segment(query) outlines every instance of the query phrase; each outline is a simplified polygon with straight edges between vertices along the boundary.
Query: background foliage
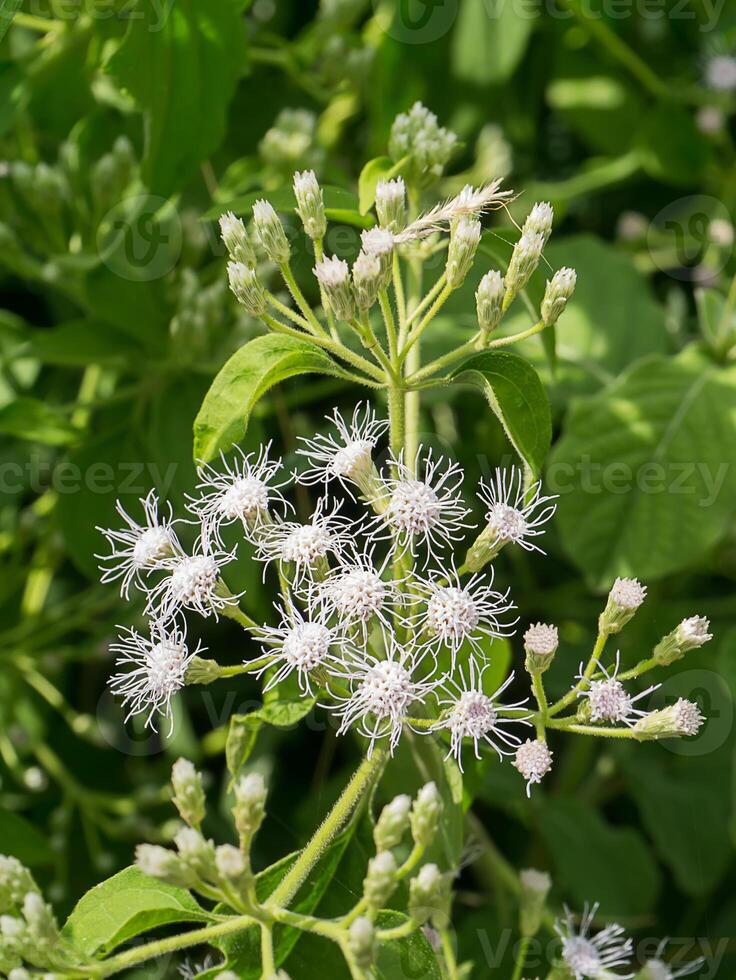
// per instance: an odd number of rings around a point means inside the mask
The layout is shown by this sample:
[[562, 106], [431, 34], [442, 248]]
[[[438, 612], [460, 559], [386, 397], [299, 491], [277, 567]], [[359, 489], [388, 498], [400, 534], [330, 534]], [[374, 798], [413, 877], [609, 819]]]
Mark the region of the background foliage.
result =
[[[733, 209], [736, 192], [732, 122], [736, 95], [706, 85], [714, 58], [736, 54], [736, 12], [694, 0], [675, 11], [635, 2], [615, 12], [603, 3], [403, 3], [194, 0], [66, 3], [22, 4], [0, 47], [0, 480], [0, 834], [4, 848], [32, 866], [63, 913], [92, 883], [129, 864], [134, 842], [167, 839], [166, 781], [172, 759], [183, 753], [208, 770], [214, 796], [224, 784], [225, 719], [261, 708], [249, 683], [180, 699], [173, 736], [158, 738], [123, 725], [119, 709], [104, 691], [110, 665], [106, 645], [122, 613], [113, 591], [96, 584], [97, 525], [110, 525], [116, 495], [128, 506], [154, 483], [177, 504], [193, 485], [192, 424], [211, 379], [230, 354], [259, 331], [228, 294], [214, 218], [227, 207], [244, 214], [258, 195], [287, 206], [293, 169], [313, 166], [326, 186], [326, 205], [343, 220], [329, 250], [347, 254], [362, 222], [357, 181], [364, 161], [384, 154], [393, 116], [420, 98], [464, 141], [440, 192], [503, 175], [519, 194], [510, 214], [518, 218], [538, 199], [551, 199], [558, 218], [547, 261], [576, 268], [579, 288], [558, 329], [556, 362], [535, 337], [522, 350], [543, 376], [553, 407], [554, 446], [547, 463], [547, 488], [562, 495], [546, 559], [503, 556], [525, 623], [539, 619], [559, 623], [564, 649], [552, 673], [553, 694], [560, 694], [591, 643], [604, 592], [617, 574], [636, 574], [651, 587], [646, 609], [622, 637], [622, 658], [632, 664], [684, 616], [696, 611], [712, 619], [717, 641], [689, 658], [659, 697], [696, 694], [711, 723], [687, 746], [600, 746], [586, 739], [559, 745], [553, 783], [528, 802], [520, 782], [488, 757], [468, 773], [465, 802], [473, 804], [475, 843], [492, 844], [517, 867], [532, 864], [552, 870], [559, 901], [595, 900], [642, 936], [732, 937], [736, 928], [733, 703], [736, 647], [736, 365], [727, 350], [734, 319]], [[248, 721], [253, 760], [271, 780], [271, 819], [258, 845], [263, 866], [304, 840], [355, 759], [350, 740], [337, 741], [317, 711], [297, 728], [273, 723], [266, 709]], [[514, 915], [503, 864], [487, 849], [460, 873], [456, 920], [461, 958], [476, 960], [478, 977], [506, 950], [501, 932]], [[500, 427], [471, 389], [427, 397], [423, 435], [477, 474], [511, 452]], [[292, 452], [296, 435], [313, 432], [327, 407], [356, 400], [343, 381], [319, 377], [281, 383], [255, 406], [244, 446], [272, 437]], [[426, 348], [442, 353], [473, 334], [475, 282], [470, 279], [445, 307]], [[320, 901], [324, 913], [360, 881], [359, 847], [348, 862], [335, 861]], [[310, 937], [299, 941], [286, 965], [294, 977], [305, 976], [325, 951]], [[245, 655], [237, 626], [202, 633], [225, 661]], [[267, 616], [269, 601], [256, 569], [243, 572], [252, 608]], [[408, 767], [400, 754], [387, 771], [382, 793], [405, 791]], [[508, 255], [502, 212], [483, 241], [489, 255]], [[499, 672], [523, 655], [516, 641], [498, 656]], [[16, 3], [4, 3], [0, 24], [6, 28]], [[302, 248], [303, 287], [313, 290]]]

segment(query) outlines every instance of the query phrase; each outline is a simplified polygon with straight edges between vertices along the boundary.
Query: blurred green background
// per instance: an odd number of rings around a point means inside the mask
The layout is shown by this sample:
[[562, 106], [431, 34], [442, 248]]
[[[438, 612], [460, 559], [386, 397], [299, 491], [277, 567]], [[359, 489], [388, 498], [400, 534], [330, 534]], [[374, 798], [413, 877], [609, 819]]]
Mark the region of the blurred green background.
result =
[[[160, 738], [128, 725], [106, 691], [113, 626], [136, 622], [142, 613], [96, 581], [97, 526], [112, 523], [116, 496], [129, 508], [154, 484], [179, 508], [193, 484], [191, 424], [210, 381], [230, 353], [263, 328], [245, 316], [228, 291], [215, 217], [228, 207], [244, 215], [260, 194], [286, 208], [293, 170], [314, 167], [324, 185], [341, 190], [346, 220], [330, 232], [328, 251], [349, 253], [359, 224], [357, 180], [364, 162], [384, 153], [394, 116], [421, 99], [462, 141], [446, 175], [428, 192], [427, 203], [500, 175], [518, 194], [509, 212], [490, 218], [499, 255], [507, 254], [514, 226], [536, 200], [551, 200], [557, 215], [547, 261], [577, 268], [579, 290], [557, 329], [558, 364], [551, 366], [538, 337], [523, 349], [548, 384], [556, 433], [545, 485], [561, 497], [545, 558], [516, 552], [498, 563], [526, 624], [541, 619], [559, 624], [563, 646], [551, 675], [552, 694], [562, 694], [589, 649], [606, 590], [616, 575], [637, 575], [650, 586], [647, 604], [620, 640], [623, 662], [634, 663], [685, 615], [710, 616], [716, 639], [678, 666], [655, 698], [696, 697], [710, 722], [696, 739], [681, 745], [600, 745], [584, 739], [555, 742], [556, 768], [549, 784], [528, 802], [517, 774], [489, 757], [467, 773], [467, 793], [477, 819], [459, 881], [455, 917], [461, 959], [476, 961], [475, 978], [510, 960], [505, 934], [515, 915], [502, 866], [487, 857], [490, 842], [517, 868], [532, 864], [552, 871], [557, 902], [599, 901], [639, 937], [697, 937], [725, 957], [718, 976], [736, 971], [734, 696], [736, 689], [736, 396], [734, 255], [736, 64], [736, 10], [732, 2], [625, 0], [322, 0], [160, 0], [38, 0], [32, 4], [3, 1], [0, 53], [0, 558], [0, 846], [31, 864], [62, 913], [93, 883], [130, 862], [134, 843], [167, 836], [166, 782], [172, 760], [183, 753], [206, 768], [215, 797], [223, 781], [224, 720], [259, 704], [257, 687], [203, 688], [180, 698], [174, 735]], [[272, 781], [271, 822], [259, 843], [263, 863], [300, 844], [338, 789], [356, 754], [355, 744], [334, 737], [319, 714], [296, 731], [263, 731], [254, 756]], [[421, 425], [426, 439], [462, 460], [472, 478], [512, 456], [502, 431], [474, 394], [428, 393]], [[245, 446], [273, 437], [291, 464], [296, 435], [312, 433], [331, 406], [351, 407], [360, 396], [338, 381], [287, 382], [261, 403]], [[438, 317], [425, 348], [440, 353], [472, 335], [478, 271]], [[248, 652], [236, 626], [201, 624], [201, 635], [218, 659], [233, 663]], [[266, 617], [270, 603], [256, 567], [240, 569], [252, 611]], [[306, 250], [295, 246], [300, 282], [317, 302]], [[383, 791], [405, 789], [402, 757], [390, 767]], [[515, 639], [508, 657], [520, 668], [521, 644]], [[295, 952], [291, 975], [310, 976]]]

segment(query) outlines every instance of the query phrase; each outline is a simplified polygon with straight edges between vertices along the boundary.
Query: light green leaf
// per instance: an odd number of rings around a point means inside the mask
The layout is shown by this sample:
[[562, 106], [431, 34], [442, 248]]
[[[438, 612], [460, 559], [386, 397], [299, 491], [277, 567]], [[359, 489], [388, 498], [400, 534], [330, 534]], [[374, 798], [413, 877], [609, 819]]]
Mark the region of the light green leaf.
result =
[[359, 210], [362, 215], [366, 214], [374, 204], [377, 185], [379, 181], [393, 179], [400, 174], [410, 158], [406, 157], [396, 162], [388, 156], [381, 156], [368, 161], [362, 169], [359, 179]]
[[132, 865], [91, 889], [80, 899], [64, 925], [62, 934], [75, 948], [88, 955], [107, 953], [134, 937], [163, 925], [179, 922], [203, 922], [211, 918], [194, 900], [188, 891], [168, 885], [147, 875]]
[[21, 0], [3, 0], [0, 3], [0, 41], [5, 36], [12, 22], [14, 16], [21, 3]]
[[124, 40], [108, 63], [108, 69], [122, 87], [129, 91], [145, 114], [145, 148], [143, 162], [143, 176], [152, 193], [167, 197], [184, 185], [202, 160], [218, 147], [224, 134], [227, 108], [234, 92], [245, 55], [245, 31], [237, 3], [232, 0], [178, 0], [164, 9], [145, 0], [140, 0], [130, 20]]
[[30, 441], [53, 446], [61, 446], [71, 444], [79, 438], [79, 431], [72, 426], [68, 418], [44, 402], [28, 397], [21, 397], [0, 408], [0, 433]]
[[707, 552], [723, 534], [736, 511], [736, 473], [727, 461], [736, 442], [736, 366], [718, 367], [688, 349], [674, 359], [653, 357], [637, 363], [616, 383], [596, 395], [575, 401], [566, 420], [564, 435], [555, 448], [549, 462], [550, 488], [561, 493], [556, 517], [565, 549], [594, 585], [605, 589], [617, 575], [653, 580], [684, 567]]
[[34, 826], [21, 816], [5, 809], [0, 809], [0, 852], [14, 857], [30, 868], [40, 865], [46, 865], [52, 863], [54, 858], [53, 853], [47, 839]]
[[311, 711], [315, 703], [314, 697], [305, 697], [298, 700], [282, 700], [269, 703], [259, 709], [244, 715], [233, 715], [230, 720], [226, 744], [226, 758], [228, 769], [234, 779], [252, 752], [258, 732], [263, 724], [269, 724], [279, 728], [288, 728], [296, 724]]
[[537, 18], [513, 3], [509, 3], [504, 0], [462, 0], [452, 39], [452, 61], [453, 73], [458, 79], [480, 85], [496, 84], [506, 81], [514, 71], [524, 54]]
[[472, 356], [453, 373], [453, 381], [472, 384], [481, 389], [515, 449], [530, 471], [537, 476], [540, 472], [551, 443], [551, 414], [546, 392], [534, 368], [524, 359], [515, 354], [499, 351], [486, 351]]
[[255, 339], [241, 347], [226, 363], [215, 378], [204, 400], [194, 423], [194, 459], [207, 461], [218, 452], [228, 448], [245, 434], [253, 407], [260, 397], [274, 385], [288, 378], [307, 373], [317, 373], [346, 378], [346, 373], [324, 352], [307, 342], [299, 339], [269, 334]]
[[641, 835], [630, 827], [611, 827], [589, 806], [573, 799], [546, 799], [539, 821], [539, 829], [546, 843], [556, 870], [555, 879], [580, 907], [591, 899], [591, 887], [604, 915], [642, 915], [652, 910], [660, 889], [660, 878], [657, 866]]

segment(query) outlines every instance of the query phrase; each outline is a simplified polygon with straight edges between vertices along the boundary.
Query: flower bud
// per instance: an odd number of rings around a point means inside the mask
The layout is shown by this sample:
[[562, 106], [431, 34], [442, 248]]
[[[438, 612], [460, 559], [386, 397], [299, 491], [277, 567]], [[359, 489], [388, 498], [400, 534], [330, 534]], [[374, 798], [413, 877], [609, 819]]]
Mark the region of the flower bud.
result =
[[172, 768], [173, 801], [182, 819], [190, 826], [199, 827], [205, 815], [205, 798], [201, 776], [190, 761], [180, 757]]
[[552, 883], [549, 874], [533, 869], [521, 870], [520, 877], [521, 890], [520, 903], [520, 929], [522, 936], [533, 937], [540, 929], [546, 901]]
[[546, 327], [554, 325], [564, 310], [575, 289], [576, 281], [576, 272], [572, 269], [564, 267], [555, 273], [552, 279], [547, 281], [545, 293], [541, 306], [541, 316]]
[[551, 664], [559, 644], [557, 627], [541, 623], [530, 625], [524, 635], [524, 644], [526, 656], [525, 666], [528, 673], [539, 674], [544, 673]]
[[416, 844], [423, 847], [430, 846], [436, 834], [442, 809], [442, 801], [438, 790], [434, 782], [429, 782], [423, 786], [417, 795], [412, 808], [410, 818], [413, 837]]
[[503, 303], [505, 292], [504, 280], [498, 271], [492, 270], [483, 276], [476, 292], [476, 307], [479, 326], [482, 333], [489, 334], [495, 330], [499, 324], [503, 314]]
[[681, 697], [677, 702], [665, 708], [647, 713], [635, 723], [633, 730], [634, 736], [640, 740], [656, 739], [696, 735], [705, 720], [697, 704]]
[[365, 917], [359, 917], [350, 925], [348, 940], [348, 947], [358, 967], [364, 971], [369, 969], [373, 963], [375, 951], [375, 928], [369, 919]]
[[200, 878], [206, 880], [210, 880], [216, 877], [215, 850], [213, 842], [204, 838], [200, 831], [187, 827], [180, 830], [175, 836], [174, 840], [182, 862]]
[[599, 619], [599, 630], [602, 635], [611, 635], [620, 632], [623, 628], [633, 617], [645, 599], [647, 590], [637, 579], [616, 578], [608, 597], [606, 606]]
[[257, 832], [263, 821], [265, 814], [265, 805], [267, 793], [263, 777], [258, 773], [252, 773], [242, 777], [235, 783], [235, 797], [234, 816], [237, 829], [243, 842], [249, 842], [251, 837]]
[[411, 918], [421, 926], [443, 905], [444, 878], [436, 864], [425, 864], [410, 882], [410, 893], [408, 911]]
[[533, 207], [526, 219], [522, 228], [522, 234], [539, 235], [543, 240], [543, 245], [546, 244], [551, 234], [554, 215], [554, 210], [550, 203], [546, 202], [538, 202]]
[[243, 221], [235, 216], [232, 212], [227, 212], [219, 218], [221, 237], [230, 257], [233, 262], [242, 264], [253, 270], [256, 266], [256, 258]]
[[240, 884], [249, 877], [249, 867], [245, 856], [239, 848], [229, 844], [217, 846], [215, 853], [215, 860], [217, 871], [220, 877], [226, 881]]
[[27, 894], [31, 892], [38, 892], [37, 886], [30, 872], [22, 863], [12, 856], [0, 855], [0, 913], [8, 912], [21, 906]]
[[387, 229], [377, 227], [362, 231], [361, 238], [362, 250], [367, 254], [376, 256], [380, 260], [381, 270], [381, 279], [380, 288], [386, 287], [391, 276], [394, 241], [393, 234]]
[[389, 850], [399, 844], [409, 824], [409, 813], [412, 801], [408, 795], [403, 794], [396, 797], [384, 807], [374, 829], [374, 840], [378, 851]]
[[406, 191], [403, 179], [399, 177], [391, 180], [380, 180], [376, 187], [375, 205], [379, 223], [382, 228], [386, 228], [394, 234], [401, 232], [406, 224]]
[[303, 224], [306, 233], [312, 240], [321, 240], [325, 235], [327, 226], [323, 195], [314, 171], [295, 172], [293, 183], [294, 191], [297, 202], [297, 212]]
[[21, 967], [17, 967], [9, 971], [8, 976], [8, 980], [32, 980], [32, 976], [27, 970]]
[[229, 262], [227, 269], [230, 288], [238, 300], [250, 315], [257, 318], [265, 312], [267, 303], [264, 289], [255, 271], [243, 263]]
[[695, 616], [683, 620], [674, 630], [663, 638], [654, 649], [653, 656], [657, 663], [664, 666], [668, 665], [680, 659], [691, 650], [699, 648], [712, 639], [712, 635], [708, 632], [710, 624], [707, 618]]
[[352, 272], [353, 290], [356, 306], [362, 312], [368, 311], [376, 301], [378, 292], [382, 285], [382, 271], [381, 262], [378, 256], [361, 251], [353, 264]]
[[546, 743], [540, 740], [527, 740], [517, 747], [513, 765], [527, 782], [527, 795], [530, 795], [532, 785], [540, 783], [542, 779], [551, 769], [553, 755]]
[[367, 873], [363, 883], [363, 890], [365, 899], [370, 908], [377, 910], [383, 908], [391, 896], [397, 884], [397, 867], [393, 854], [389, 851], [382, 851], [369, 861]]
[[176, 853], [163, 847], [156, 845], [141, 844], [136, 848], [135, 859], [137, 865], [143, 873], [176, 886], [190, 888], [194, 882], [196, 878]]
[[539, 263], [544, 246], [544, 239], [542, 235], [524, 232], [514, 247], [505, 278], [507, 293], [514, 296], [526, 285]]
[[227, 970], [217, 974], [214, 980], [238, 980], [237, 975], [232, 971]]
[[481, 235], [481, 224], [478, 219], [467, 216], [463, 216], [452, 224], [446, 268], [447, 282], [452, 289], [460, 288], [473, 264]]
[[0, 948], [5, 955], [23, 956], [31, 943], [31, 939], [26, 925], [21, 919], [3, 914], [0, 918]]
[[457, 136], [450, 131], [439, 126], [437, 116], [417, 101], [408, 112], [399, 114], [392, 125], [389, 141], [389, 154], [395, 162], [409, 155], [412, 181], [426, 187], [443, 173], [445, 167], [457, 143]]
[[353, 295], [350, 283], [349, 267], [345, 261], [334, 256], [318, 262], [313, 271], [327, 300], [335, 315], [339, 320], [350, 321], [354, 315], [354, 304]]
[[271, 204], [264, 200], [257, 200], [253, 207], [253, 220], [260, 241], [269, 259], [278, 265], [282, 265], [288, 262], [290, 255], [290, 247], [282, 224], [276, 212]]

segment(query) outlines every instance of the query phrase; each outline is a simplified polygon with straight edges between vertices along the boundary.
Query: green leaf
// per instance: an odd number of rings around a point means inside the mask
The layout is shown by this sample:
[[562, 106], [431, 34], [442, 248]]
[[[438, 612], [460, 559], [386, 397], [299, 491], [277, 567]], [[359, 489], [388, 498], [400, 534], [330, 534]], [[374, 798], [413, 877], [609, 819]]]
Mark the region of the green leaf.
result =
[[452, 36], [452, 61], [453, 73], [458, 79], [480, 85], [496, 84], [506, 81], [514, 71], [524, 54], [537, 18], [517, 9], [517, 5], [500, 0], [463, 0]]
[[79, 437], [79, 431], [72, 426], [68, 418], [44, 402], [28, 397], [21, 397], [0, 408], [0, 433], [33, 442], [54, 446], [62, 446], [75, 442]]
[[472, 384], [481, 389], [494, 413], [501, 423], [511, 443], [529, 470], [535, 475], [539, 475], [551, 442], [551, 414], [546, 392], [534, 368], [524, 359], [513, 353], [488, 351], [471, 356], [451, 375], [454, 381]]
[[164, 9], [144, 0], [139, 0], [122, 43], [108, 63], [108, 70], [122, 87], [130, 93], [144, 112], [145, 128], [145, 147], [142, 165], [144, 179], [152, 193], [167, 197], [184, 185], [203, 159], [218, 147], [224, 135], [227, 109], [235, 90], [245, 53], [244, 25], [235, 0], [178, 0]]
[[226, 758], [228, 769], [234, 779], [245, 763], [253, 749], [258, 732], [264, 723], [279, 728], [288, 728], [296, 724], [311, 711], [315, 703], [314, 697], [305, 697], [298, 700], [281, 700], [266, 704], [261, 708], [244, 715], [233, 715], [230, 720], [226, 744]]
[[[437, 955], [430, 945], [423, 931], [417, 930], [401, 940], [383, 943], [378, 946], [376, 958], [376, 970], [377, 980], [404, 980], [409, 977], [422, 978], [422, 980], [441, 980], [443, 974], [440, 968]], [[378, 913], [376, 926], [381, 929], [393, 928], [404, 925], [408, 920], [408, 915], [395, 911], [384, 910]]]
[[642, 120], [638, 138], [638, 142], [644, 168], [651, 177], [676, 185], [693, 185], [702, 176], [712, 157], [711, 144], [698, 128], [693, 114], [680, 106], [660, 104], [653, 108]]
[[636, 364], [620, 380], [598, 394], [573, 402], [563, 435], [553, 451], [548, 468], [551, 489], [561, 493], [556, 519], [566, 551], [594, 585], [605, 589], [618, 574], [652, 580], [683, 568], [706, 553], [719, 539], [733, 518], [736, 492], [736, 471], [727, 462], [730, 447], [736, 445], [736, 366], [718, 367], [688, 349], [675, 358], [652, 357]]
[[180, 922], [206, 922], [211, 917], [194, 901], [189, 892], [147, 876], [135, 866], [131, 866], [91, 889], [80, 899], [64, 925], [62, 934], [75, 948], [88, 955], [107, 953], [136, 936], [163, 925]]
[[359, 179], [359, 210], [362, 215], [366, 214], [374, 204], [377, 185], [379, 181], [392, 179], [399, 176], [410, 158], [405, 157], [397, 162], [387, 156], [381, 156], [368, 161], [362, 169]]
[[252, 410], [259, 398], [274, 385], [288, 378], [307, 373], [318, 373], [341, 377], [349, 376], [328, 355], [308, 342], [299, 339], [269, 334], [255, 339], [241, 347], [226, 363], [215, 378], [204, 400], [194, 423], [194, 459], [206, 461], [242, 438], [246, 431]]
[[[232, 211], [239, 216], [249, 216], [256, 201], [266, 196], [268, 200], [277, 211], [286, 212], [294, 212], [296, 208], [296, 200], [292, 186], [285, 186], [265, 194], [260, 190], [236, 197], [219, 198], [216, 203], [203, 214], [203, 220], [217, 220], [224, 211]], [[374, 223], [358, 214], [358, 198], [353, 192], [337, 186], [323, 185], [322, 189], [327, 219], [353, 224], [358, 223], [360, 227], [368, 227]]]
[[591, 887], [594, 887], [595, 899], [600, 902], [603, 914], [635, 916], [651, 912], [661, 887], [657, 866], [641, 835], [630, 827], [611, 827], [589, 806], [577, 801], [559, 798], [546, 800], [539, 821], [539, 830], [552, 857], [556, 872], [555, 878], [579, 906], [591, 900]]
[[46, 837], [24, 818], [8, 810], [0, 809], [0, 849], [3, 854], [13, 856], [30, 868], [40, 865], [47, 865], [53, 862], [54, 856]]
[[51, 329], [35, 332], [31, 339], [30, 349], [32, 354], [45, 364], [68, 366], [83, 366], [96, 363], [118, 365], [131, 359], [140, 348], [130, 339], [112, 327], [94, 320], [80, 320], [62, 324]]
[[3, 0], [0, 3], [0, 41], [5, 36], [12, 22], [12, 20], [21, 3], [21, 0]]

